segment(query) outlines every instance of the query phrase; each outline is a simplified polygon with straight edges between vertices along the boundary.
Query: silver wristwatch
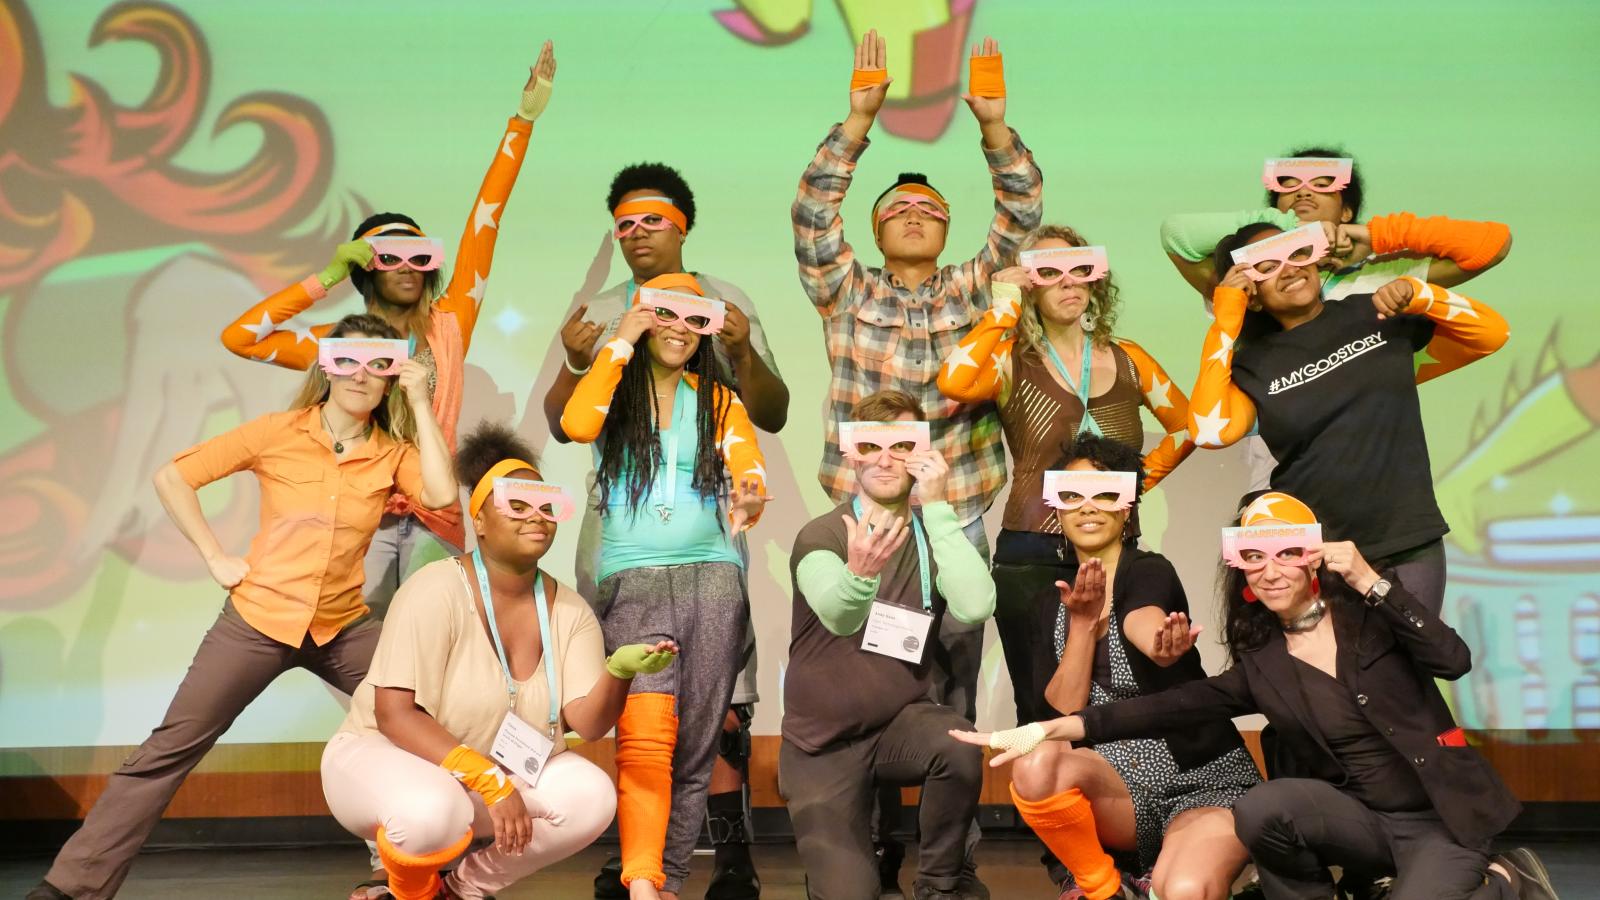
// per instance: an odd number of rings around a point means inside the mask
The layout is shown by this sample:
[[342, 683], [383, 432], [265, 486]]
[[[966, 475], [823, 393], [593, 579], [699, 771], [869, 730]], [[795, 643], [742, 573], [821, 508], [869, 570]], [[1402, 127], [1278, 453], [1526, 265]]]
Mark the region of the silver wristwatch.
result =
[[1391, 582], [1386, 579], [1380, 578], [1369, 589], [1364, 597], [1366, 603], [1370, 606], [1375, 607], [1385, 602], [1392, 587]]

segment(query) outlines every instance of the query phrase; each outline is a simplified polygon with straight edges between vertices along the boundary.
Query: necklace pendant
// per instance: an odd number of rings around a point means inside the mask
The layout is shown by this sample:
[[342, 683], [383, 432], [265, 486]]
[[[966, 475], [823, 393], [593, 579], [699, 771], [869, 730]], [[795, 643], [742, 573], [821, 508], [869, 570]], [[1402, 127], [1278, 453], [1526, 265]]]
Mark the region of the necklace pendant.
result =
[[344, 451], [344, 447], [341, 441], [336, 441], [334, 444], [334, 449], [337, 454], [342, 454]]
[[658, 504], [655, 508], [658, 515], [663, 524], [669, 523], [672, 516], [672, 509], [662, 504]]

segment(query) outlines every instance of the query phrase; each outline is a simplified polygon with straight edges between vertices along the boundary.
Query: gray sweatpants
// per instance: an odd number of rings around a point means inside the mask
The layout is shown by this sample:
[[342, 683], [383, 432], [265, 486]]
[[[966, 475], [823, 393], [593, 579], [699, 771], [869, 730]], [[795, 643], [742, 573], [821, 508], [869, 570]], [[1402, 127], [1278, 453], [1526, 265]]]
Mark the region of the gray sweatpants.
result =
[[741, 569], [733, 564], [720, 562], [628, 569], [605, 578], [598, 584], [602, 628], [608, 655], [624, 644], [676, 640], [681, 651], [678, 660], [660, 673], [635, 677], [630, 692], [670, 694], [675, 698], [679, 730], [674, 750], [671, 807], [663, 860], [666, 892], [678, 892], [689, 873], [689, 863], [704, 821], [707, 790], [733, 688], [743, 655], [748, 609]]

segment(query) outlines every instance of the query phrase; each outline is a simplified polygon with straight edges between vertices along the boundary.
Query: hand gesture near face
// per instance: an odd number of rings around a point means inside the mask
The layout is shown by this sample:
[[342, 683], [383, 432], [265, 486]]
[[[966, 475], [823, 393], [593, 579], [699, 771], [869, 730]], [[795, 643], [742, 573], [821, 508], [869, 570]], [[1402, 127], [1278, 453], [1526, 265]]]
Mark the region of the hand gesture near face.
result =
[[906, 542], [910, 532], [906, 520], [882, 509], [875, 509], [867, 512], [860, 524], [848, 515], [842, 517], [846, 527], [847, 537], [847, 569], [858, 577], [871, 578], [879, 576], [886, 564]]

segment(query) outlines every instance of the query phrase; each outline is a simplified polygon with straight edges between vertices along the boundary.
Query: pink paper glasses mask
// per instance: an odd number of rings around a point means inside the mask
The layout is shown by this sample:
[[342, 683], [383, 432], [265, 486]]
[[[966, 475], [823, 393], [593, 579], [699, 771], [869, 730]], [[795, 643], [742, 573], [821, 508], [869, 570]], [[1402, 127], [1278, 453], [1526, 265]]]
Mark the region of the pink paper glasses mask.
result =
[[1136, 473], [1080, 470], [1051, 470], [1045, 472], [1043, 478], [1043, 498], [1047, 505], [1057, 510], [1072, 511], [1079, 509], [1087, 503], [1100, 510], [1107, 512], [1126, 510], [1133, 505], [1136, 485]]
[[535, 480], [504, 477], [497, 477], [493, 483], [493, 501], [496, 508], [503, 516], [513, 520], [524, 521], [539, 516], [549, 521], [559, 523], [570, 518], [574, 510], [573, 500], [563, 487], [553, 484]]
[[722, 300], [700, 297], [693, 294], [640, 287], [636, 304], [653, 309], [657, 323], [664, 326], [670, 326], [681, 320], [687, 329], [700, 335], [710, 335], [720, 332], [725, 322], [726, 307]]
[[675, 223], [663, 216], [655, 213], [642, 213], [624, 216], [615, 218], [614, 235], [619, 240], [629, 237], [640, 228], [650, 232], [662, 231], [667, 229], [676, 227]]
[[947, 222], [949, 218], [948, 213], [931, 198], [915, 194], [907, 194], [886, 204], [877, 215], [880, 224], [913, 208], [917, 209], [922, 215]]
[[1020, 265], [1028, 270], [1030, 282], [1039, 287], [1055, 285], [1064, 281], [1071, 286], [1102, 280], [1108, 273], [1108, 260], [1105, 246], [1094, 246], [1057, 248], [1023, 251], [1020, 255]]
[[1328, 242], [1321, 223], [1313, 222], [1283, 233], [1252, 243], [1233, 251], [1231, 255], [1235, 264], [1246, 264], [1245, 274], [1251, 281], [1264, 282], [1275, 276], [1283, 265], [1302, 267], [1317, 263], [1328, 254]]
[[330, 376], [350, 376], [364, 368], [371, 376], [388, 377], [396, 375], [400, 367], [409, 357], [409, 344], [406, 340], [358, 338], [323, 338], [319, 340], [318, 355], [319, 366]]
[[1277, 193], [1292, 193], [1304, 187], [1318, 193], [1333, 193], [1341, 191], [1348, 186], [1352, 177], [1353, 161], [1348, 158], [1277, 158], [1266, 160], [1262, 177], [1263, 184], [1271, 191]]
[[369, 268], [379, 271], [394, 271], [405, 265], [416, 271], [430, 271], [438, 269], [442, 264], [444, 249], [441, 242], [431, 238], [407, 236], [387, 236], [380, 235], [364, 239], [375, 251]]
[[851, 460], [871, 463], [879, 461], [885, 450], [891, 459], [902, 460], [913, 453], [928, 451], [931, 447], [931, 436], [928, 423], [917, 421], [893, 422], [874, 422], [849, 421], [840, 423], [840, 448], [844, 457]]
[[1310, 565], [1316, 562], [1322, 542], [1321, 524], [1305, 525], [1267, 525], [1226, 528], [1222, 529], [1222, 556], [1229, 566], [1251, 572], [1262, 570], [1270, 559], [1282, 565], [1296, 567]]

